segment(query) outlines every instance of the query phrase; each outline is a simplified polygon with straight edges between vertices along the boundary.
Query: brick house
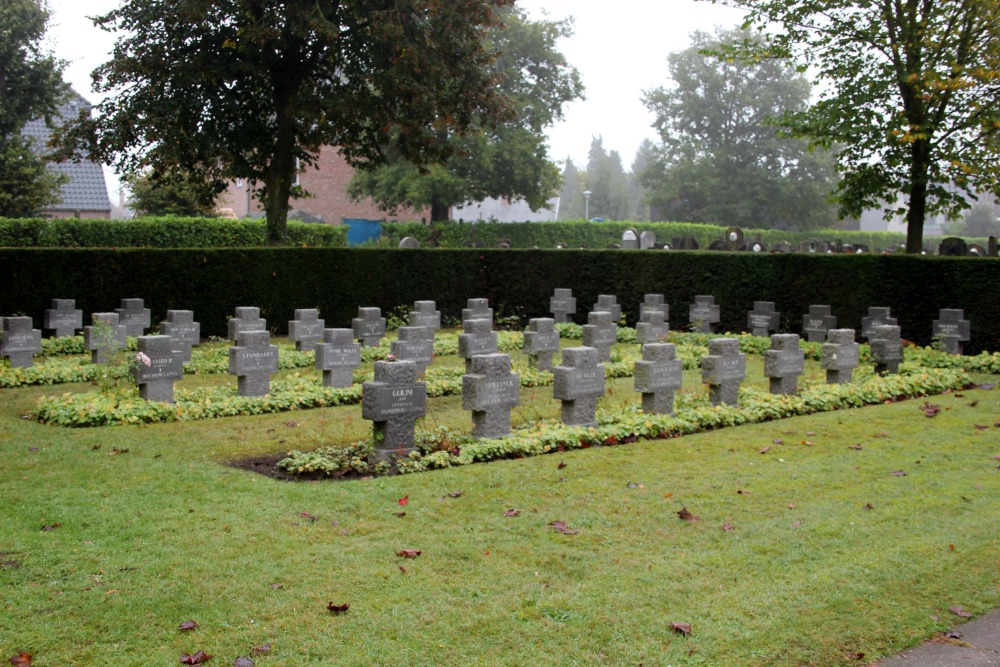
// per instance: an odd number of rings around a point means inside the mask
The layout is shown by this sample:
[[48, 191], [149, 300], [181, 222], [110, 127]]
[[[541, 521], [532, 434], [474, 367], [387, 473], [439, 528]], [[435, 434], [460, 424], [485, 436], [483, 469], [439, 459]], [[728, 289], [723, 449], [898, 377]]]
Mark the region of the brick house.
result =
[[[290, 217], [329, 224], [340, 224], [344, 218], [356, 218], [374, 220], [407, 221], [426, 221], [430, 219], [430, 209], [418, 210], [400, 208], [394, 216], [386, 215], [370, 198], [356, 203], [347, 195], [347, 187], [355, 170], [344, 159], [335, 147], [324, 147], [320, 152], [315, 168], [306, 168], [299, 175], [299, 185], [313, 196], [308, 198], [292, 200]], [[232, 182], [219, 199], [220, 209], [230, 209], [237, 218], [249, 216], [256, 217], [263, 215], [263, 208], [257, 200], [253, 199], [247, 182], [241, 178]]]
[[[112, 209], [102, 166], [94, 162], [82, 159], [77, 162], [52, 163], [47, 166], [50, 170], [67, 175], [68, 180], [61, 188], [61, 202], [38, 212], [42, 217], [63, 218], [110, 218]], [[52, 131], [40, 117], [25, 124], [22, 133], [33, 140], [35, 150], [39, 152], [45, 151], [52, 136]], [[89, 110], [91, 106], [87, 100], [71, 89], [68, 99], [59, 107], [58, 117], [63, 119], [76, 118], [81, 110]]]

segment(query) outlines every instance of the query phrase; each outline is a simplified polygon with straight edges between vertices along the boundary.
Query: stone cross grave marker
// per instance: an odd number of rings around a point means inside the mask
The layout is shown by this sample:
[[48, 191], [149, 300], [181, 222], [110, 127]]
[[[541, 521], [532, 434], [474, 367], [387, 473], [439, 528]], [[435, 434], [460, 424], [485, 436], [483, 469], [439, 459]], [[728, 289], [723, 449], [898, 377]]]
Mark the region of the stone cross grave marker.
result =
[[962, 309], [939, 309], [939, 319], [933, 321], [932, 328], [933, 336], [938, 342], [941, 349], [947, 353], [961, 355], [963, 351], [963, 343], [969, 341], [971, 336], [970, 323], [964, 319], [964, 313]]
[[463, 333], [458, 335], [458, 346], [459, 356], [465, 359], [467, 373], [471, 373], [472, 359], [478, 355], [487, 355], [497, 353], [498, 349], [498, 334], [492, 330], [492, 320], [484, 319], [471, 319], [463, 322]]
[[510, 411], [520, 403], [520, 375], [511, 372], [511, 364], [510, 355], [494, 353], [474, 356], [471, 360], [471, 369], [462, 379], [462, 403], [463, 409], [472, 411], [473, 425], [472, 435], [476, 438], [496, 438], [510, 434]]
[[710, 400], [713, 405], [725, 404], [739, 406], [738, 395], [740, 383], [745, 379], [746, 371], [746, 355], [739, 352], [739, 340], [730, 338], [719, 338], [708, 341], [709, 354], [702, 358], [701, 364], [703, 381], [710, 384]]
[[355, 339], [365, 347], [378, 346], [381, 339], [385, 336], [386, 328], [386, 319], [382, 317], [380, 307], [358, 307], [358, 317], [352, 319], [352, 328]]
[[676, 359], [675, 345], [667, 343], [649, 343], [642, 347], [643, 360], [635, 362], [634, 377], [634, 389], [642, 394], [642, 409], [646, 414], [673, 414], [675, 393], [682, 385], [682, 362]]
[[436, 331], [441, 328], [441, 312], [437, 310], [435, 301], [428, 300], [414, 302], [414, 310], [409, 313], [408, 322], [410, 326], [424, 326]]
[[523, 336], [523, 351], [529, 358], [529, 365], [534, 368], [551, 371], [553, 354], [559, 351], [560, 336], [554, 328], [555, 320], [551, 318], [532, 318]]
[[588, 314], [588, 324], [582, 326], [582, 334], [583, 346], [594, 348], [598, 351], [598, 361], [610, 361], [610, 349], [617, 341], [617, 326], [611, 312], [598, 310]]
[[319, 309], [296, 309], [294, 313], [295, 319], [289, 321], [288, 326], [289, 333], [288, 338], [296, 342], [296, 351], [310, 351], [315, 349], [317, 343], [324, 337], [325, 320], [319, 318]]
[[780, 323], [780, 312], [775, 312], [775, 303], [764, 301], [755, 301], [753, 310], [748, 313], [748, 327], [754, 336], [760, 336], [764, 337], [769, 336], [772, 331], [778, 330]]
[[657, 238], [655, 232], [649, 231], [644, 231], [640, 234], [639, 241], [639, 249], [653, 249], [657, 242]]
[[265, 396], [270, 390], [270, 375], [278, 371], [278, 346], [270, 344], [270, 333], [265, 330], [252, 330], [238, 333], [236, 344], [229, 349], [229, 373], [238, 377], [238, 396]]
[[809, 342], [825, 342], [827, 337], [827, 332], [832, 329], [836, 328], [837, 322], [837, 318], [831, 314], [831, 307], [828, 305], [809, 305], [809, 311], [803, 318], [803, 333], [805, 333]]
[[704, 333], [712, 333], [716, 324], [721, 320], [720, 307], [714, 303], [714, 296], [708, 295], [696, 295], [694, 298], [694, 303], [689, 306], [689, 320], [692, 331]]
[[398, 246], [399, 248], [410, 249], [420, 249], [420, 243], [416, 238], [407, 236], [403, 238], [400, 242]]
[[0, 326], [0, 357], [7, 357], [12, 368], [26, 368], [32, 366], [33, 354], [41, 352], [41, 330], [32, 328], [33, 322], [31, 317], [2, 317], [2, 326]]
[[885, 325], [893, 326], [898, 324], [897, 320], [890, 315], [890, 308], [886, 307], [869, 307], [867, 317], [862, 318], [862, 329], [861, 336], [870, 341], [875, 327]]
[[822, 345], [821, 367], [827, 371], [827, 384], [833, 384], [851, 383], [854, 369], [859, 365], [859, 345], [855, 341], [855, 329], [831, 329], [827, 334], [827, 342]]
[[105, 313], [92, 313], [92, 325], [84, 328], [84, 342], [85, 348], [91, 351], [92, 363], [99, 364], [107, 363], [113, 354], [126, 347], [126, 328], [119, 323], [119, 313]]
[[564, 424], [574, 426], [589, 426], [596, 425], [596, 405], [598, 398], [604, 395], [605, 387], [604, 366], [598, 363], [598, 352], [595, 348], [585, 347], [564, 348], [562, 355], [562, 364], [553, 370], [554, 377], [553, 394], [554, 398], [562, 402], [561, 415]]
[[879, 325], [874, 328], [870, 339], [871, 353], [872, 360], [875, 364], [875, 372], [881, 375], [898, 373], [899, 364], [903, 359], [903, 349], [899, 326], [891, 325]]
[[44, 329], [54, 331], [56, 337], [65, 337], [74, 335], [76, 331], [83, 328], [83, 317], [82, 310], [75, 309], [75, 299], [52, 299], [52, 309], [46, 309], [44, 317]]
[[190, 362], [192, 348], [200, 343], [200, 323], [193, 321], [193, 311], [187, 310], [167, 310], [167, 319], [159, 324], [160, 333], [171, 337], [174, 347], [174, 352], [185, 362]]
[[765, 374], [770, 380], [770, 394], [794, 394], [797, 390], [798, 377], [804, 373], [804, 352], [800, 347], [800, 337], [796, 334], [775, 334], [770, 337], [771, 343], [771, 348], [764, 352], [764, 368]]
[[568, 322], [570, 316], [576, 313], [576, 299], [572, 294], [572, 289], [556, 288], [553, 295], [550, 299], [550, 311], [552, 312], [554, 321], [558, 323]]
[[636, 230], [631, 228], [624, 231], [621, 238], [621, 249], [639, 249], [639, 236]]
[[640, 317], [648, 311], [659, 311], [664, 313], [664, 319], [669, 319], [669, 306], [665, 302], [665, 297], [661, 294], [645, 294], [643, 303], [640, 304], [640, 309], [639, 313]]
[[489, 320], [492, 326], [494, 311], [489, 307], [488, 300], [483, 298], [468, 299], [466, 308], [462, 309], [461, 317], [463, 330], [466, 329], [466, 323], [471, 320]]
[[400, 327], [397, 331], [397, 340], [391, 342], [390, 348], [393, 355], [400, 360], [412, 361], [417, 369], [420, 376], [424, 374], [428, 365], [432, 363], [433, 357], [434, 334], [433, 330], [426, 327], [411, 327]]
[[398, 460], [407, 457], [414, 448], [414, 431], [416, 420], [426, 414], [426, 383], [416, 381], [418, 374], [418, 365], [411, 361], [376, 361], [374, 365], [374, 381], [364, 382], [362, 388], [362, 417], [373, 422], [373, 435], [376, 457], [394, 467]]
[[666, 315], [664, 311], [654, 310], [646, 310], [641, 316], [641, 320], [636, 326], [636, 338], [639, 343], [643, 345], [660, 342], [669, 334], [669, 326], [665, 319]]
[[[132, 367], [133, 378], [139, 387], [140, 397], [148, 401], [174, 403], [174, 383], [183, 377], [183, 360], [176, 350], [176, 344], [169, 335], [157, 335], [155, 336], [139, 336], [137, 361]], [[140, 356], [146, 356], [144, 361]]]
[[323, 342], [315, 344], [315, 368], [323, 372], [322, 379], [323, 386], [328, 387], [346, 388], [353, 385], [353, 370], [361, 366], [361, 345], [354, 342], [352, 329], [344, 328], [326, 328], [324, 332]]
[[227, 338], [231, 341], [236, 342], [240, 333], [251, 331], [267, 331], [267, 324], [266, 320], [260, 317], [260, 309], [256, 307], [235, 307], [235, 317], [230, 318], [227, 324], [228, 330]]
[[611, 313], [612, 319], [614, 323], [619, 322], [621, 317], [621, 307], [617, 302], [617, 297], [614, 295], [599, 295], [597, 301], [594, 305], [592, 311], [602, 311]]
[[143, 335], [147, 329], [151, 327], [151, 315], [150, 310], [144, 307], [143, 299], [139, 298], [129, 298], [121, 300], [121, 307], [115, 310], [119, 315], [119, 322], [126, 327], [127, 336], [137, 337]]

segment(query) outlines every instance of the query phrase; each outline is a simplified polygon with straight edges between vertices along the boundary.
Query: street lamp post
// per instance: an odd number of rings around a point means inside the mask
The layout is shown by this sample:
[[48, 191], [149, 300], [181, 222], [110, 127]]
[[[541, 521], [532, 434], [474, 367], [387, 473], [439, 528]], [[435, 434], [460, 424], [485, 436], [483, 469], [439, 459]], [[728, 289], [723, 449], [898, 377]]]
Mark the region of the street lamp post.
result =
[[585, 220], [589, 220], [589, 200], [591, 196], [592, 192], [589, 190], [585, 190], [583, 193], [585, 200]]

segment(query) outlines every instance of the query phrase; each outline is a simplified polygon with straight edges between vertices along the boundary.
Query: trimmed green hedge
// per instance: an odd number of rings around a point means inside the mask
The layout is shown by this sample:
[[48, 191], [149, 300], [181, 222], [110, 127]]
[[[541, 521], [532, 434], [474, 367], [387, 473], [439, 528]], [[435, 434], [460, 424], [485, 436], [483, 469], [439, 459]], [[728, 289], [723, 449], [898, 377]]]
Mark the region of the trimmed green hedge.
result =
[[[114, 247], [183, 248], [264, 246], [266, 242], [265, 222], [261, 220], [238, 220], [219, 218], [150, 217], [127, 220], [91, 219], [0, 219], [0, 247], [46, 247], [81, 248]], [[346, 227], [288, 221], [289, 242], [296, 245], [346, 247]]]
[[[697, 239], [700, 249], [707, 249], [712, 242], [723, 239], [728, 228], [716, 225], [672, 222], [590, 222], [582, 220], [539, 223], [437, 222], [427, 225], [416, 223], [382, 223], [384, 246], [396, 246], [403, 237], [412, 236], [427, 247], [433, 234], [441, 248], [464, 248], [479, 244], [483, 247], [493, 247], [502, 240], [509, 240], [515, 248], [554, 248], [562, 242], [573, 248], [605, 249], [614, 244], [620, 244], [622, 233], [629, 228], [641, 231], [654, 231], [660, 243], [671, 243], [675, 237], [692, 237]], [[840, 240], [846, 243], [867, 245], [872, 248], [891, 248], [905, 244], [905, 235], [897, 233], [835, 230], [818, 230], [803, 232], [763, 229], [759, 230], [744, 230], [745, 240], [760, 240], [769, 245], [776, 245], [784, 240], [795, 245], [813, 239], [830, 242]], [[928, 240], [930, 244], [936, 247], [934, 240]]]
[[968, 353], [1000, 350], [1000, 301], [993, 292], [1000, 283], [1000, 262], [991, 259], [906, 256], [773, 254], [701, 252], [616, 252], [565, 250], [416, 250], [324, 248], [201, 249], [0, 249], [0, 268], [4, 278], [0, 296], [0, 315], [31, 315], [39, 328], [53, 298], [74, 298], [85, 314], [117, 308], [122, 298], [144, 298], [156, 324], [165, 318], [167, 309], [192, 309], [205, 337], [226, 335], [227, 321], [237, 306], [258, 306], [274, 332], [285, 333], [296, 308], [318, 308], [328, 327], [348, 327], [359, 306], [379, 306], [385, 313], [418, 300], [434, 299], [446, 320], [458, 318], [468, 298], [488, 298], [497, 316], [549, 317], [549, 299], [555, 288], [572, 288], [578, 301], [577, 322], [581, 322], [600, 294], [616, 294], [628, 321], [634, 324], [644, 293], [662, 293], [670, 307], [670, 326], [677, 331], [688, 328], [688, 306], [698, 294], [714, 295], [723, 315], [720, 331], [743, 331], [754, 300], [774, 301], [781, 315], [781, 331], [797, 332], [810, 304], [830, 304], [841, 328], [859, 328], [869, 306], [888, 306], [899, 320], [904, 337], [924, 346], [931, 343], [931, 324], [941, 308], [962, 308], [972, 327], [972, 341], [965, 346]]

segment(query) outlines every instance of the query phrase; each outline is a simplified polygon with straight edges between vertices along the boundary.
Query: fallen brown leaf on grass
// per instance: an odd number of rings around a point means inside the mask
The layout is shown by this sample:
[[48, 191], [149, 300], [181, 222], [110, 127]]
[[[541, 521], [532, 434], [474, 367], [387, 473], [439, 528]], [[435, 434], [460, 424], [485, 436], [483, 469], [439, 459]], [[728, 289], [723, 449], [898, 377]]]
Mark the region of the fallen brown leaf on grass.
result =
[[267, 643], [257, 647], [253, 648], [250, 655], [258, 655], [269, 652], [271, 649], [271, 644]]
[[759, 450], [760, 455], [761, 454], [765, 454], [771, 450], [771, 446], [767, 446]]
[[58, 523], [44, 525], [40, 528], [42, 532], [49, 532], [58, 529], [63, 524], [56, 522]]
[[507, 509], [504, 514], [505, 517], [517, 517], [521, 515], [522, 510], [516, 509]]
[[567, 467], [567, 465], [566, 463], [561, 461], [557, 466], [557, 469], [561, 470]]
[[561, 521], [551, 521], [548, 525], [555, 530], [563, 534], [572, 535], [577, 534], [579, 531], [570, 528], [565, 522]]
[[255, 662], [248, 657], [242, 656], [237, 658], [234, 662], [234, 667], [255, 667]]
[[862, 450], [863, 446], [859, 443], [857, 444], [851, 445], [850, 444], [849, 449], [854, 450]]
[[689, 636], [692, 631], [690, 623], [678, 622], [672, 622], [671, 626], [674, 632], [685, 636]]
[[684, 521], [695, 522], [700, 521], [700, 517], [695, 515], [688, 511], [686, 507], [682, 507], [682, 509], [677, 512], [678, 517]]
[[413, 549], [405, 549], [397, 552], [397, 556], [405, 558], [415, 558], [421, 555], [422, 551]]
[[195, 629], [198, 625], [198, 623], [192, 620], [188, 620], [181, 623], [177, 628], [182, 631], [187, 631]]
[[735, 530], [735, 526], [729, 523], [723, 524], [722, 529], [722, 530], [727, 531], [731, 531]]
[[346, 612], [350, 607], [350, 603], [336, 604], [334, 602], [330, 601], [327, 606], [328, 610], [334, 614], [338, 614]]
[[940, 410], [940, 406], [931, 404], [926, 400], [922, 408], [926, 417], [931, 418], [935, 417], [939, 414]]
[[182, 654], [180, 660], [181, 664], [190, 665], [199, 665], [211, 659], [212, 656], [203, 651], [199, 651], [194, 654]]
[[898, 470], [891, 473], [892, 476], [900, 477], [905, 476], [908, 474], [904, 471], [902, 470]]
[[954, 614], [962, 618], [971, 618], [972, 614], [963, 609], [961, 606], [953, 606], [948, 609]]
[[25, 652], [19, 652], [19, 653], [9, 658], [10, 663], [15, 667], [31, 667], [32, 661], [32, 656]]

